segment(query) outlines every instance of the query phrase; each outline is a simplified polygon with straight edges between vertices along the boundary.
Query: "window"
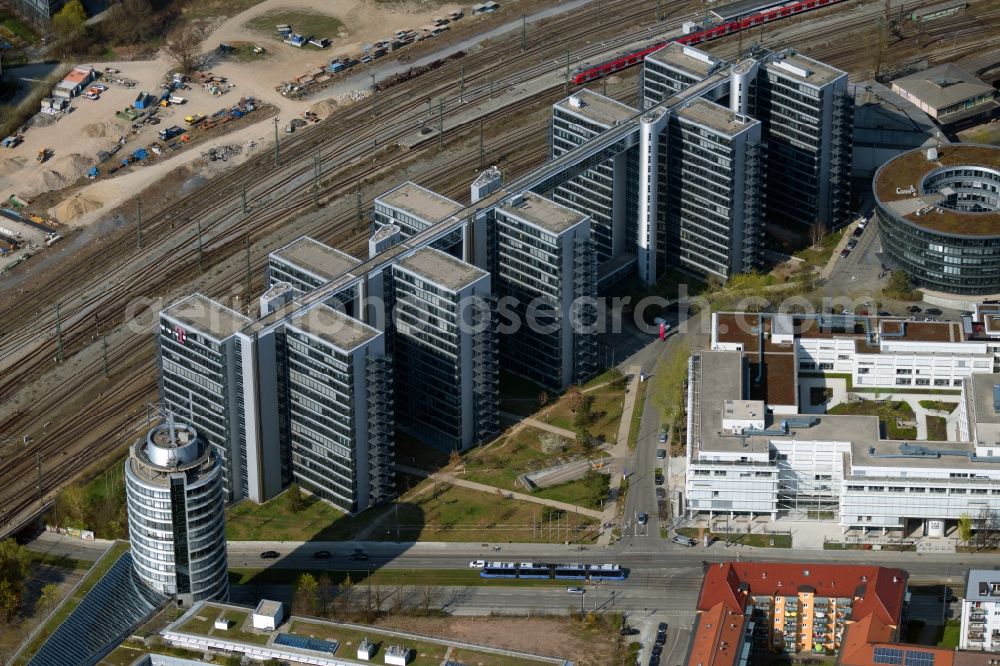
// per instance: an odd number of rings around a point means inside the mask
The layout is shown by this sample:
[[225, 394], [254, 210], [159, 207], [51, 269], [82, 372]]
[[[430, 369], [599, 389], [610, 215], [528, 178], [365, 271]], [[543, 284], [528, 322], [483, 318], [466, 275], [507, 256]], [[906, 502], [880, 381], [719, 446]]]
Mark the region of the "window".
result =
[[911, 379], [906, 378], [906, 379], [901, 378], [896, 378], [895, 382], [896, 385], [905, 386], [911, 385]]

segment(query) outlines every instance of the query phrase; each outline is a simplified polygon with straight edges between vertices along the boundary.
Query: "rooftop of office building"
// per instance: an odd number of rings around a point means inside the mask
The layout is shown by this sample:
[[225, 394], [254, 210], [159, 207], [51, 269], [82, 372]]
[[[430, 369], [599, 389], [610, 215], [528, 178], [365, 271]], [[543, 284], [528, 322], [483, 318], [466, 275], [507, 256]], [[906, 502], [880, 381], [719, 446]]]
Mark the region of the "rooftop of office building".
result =
[[431, 222], [436, 222], [458, 213], [464, 209], [462, 205], [450, 199], [418, 185], [410, 180], [377, 197], [376, 202], [402, 211], [414, 217]]
[[533, 193], [525, 192], [504, 203], [498, 210], [502, 211], [553, 234], [559, 234], [584, 221], [588, 216]]
[[236, 333], [252, 322], [249, 318], [199, 293], [195, 293], [162, 310], [162, 314], [193, 330], [211, 337], [221, 342]]
[[419, 276], [448, 290], [457, 291], [487, 276], [485, 271], [434, 248], [422, 248], [411, 255], [398, 262], [397, 266], [409, 272]]
[[676, 113], [679, 117], [706, 127], [729, 136], [735, 135], [745, 130], [752, 125], [759, 124], [759, 121], [744, 115], [734, 113], [727, 108], [712, 102], [699, 98], [686, 105]]
[[[958, 193], [949, 187], [940, 187], [926, 182], [929, 177], [944, 173], [950, 169], [977, 170], [984, 175], [977, 177], [967, 174], [955, 174], [969, 179], [968, 187], [996, 185], [1000, 180], [1000, 147], [974, 144], [951, 144], [930, 148], [918, 148], [902, 154], [885, 163], [875, 174], [874, 188], [878, 205], [888, 213], [917, 227], [951, 236], [973, 236], [1000, 237], [1000, 208], [996, 207], [982, 212], [967, 212], [955, 209], [947, 202]], [[980, 205], [991, 208], [984, 200]]]
[[585, 118], [599, 124], [606, 126], [611, 126], [630, 119], [637, 114], [637, 110], [621, 102], [587, 89], [582, 89], [572, 95], [557, 102], [555, 106], [559, 109]]
[[135, 443], [128, 461], [131, 472], [141, 481], [158, 486], [169, 487], [170, 474], [178, 472], [191, 472], [195, 474], [207, 472], [216, 464], [211, 448], [198, 434], [194, 427], [187, 424], [174, 423], [171, 416], [170, 421], [158, 425], [149, 430], [145, 438]]
[[361, 263], [360, 260], [346, 253], [326, 245], [309, 237], [302, 237], [273, 252], [272, 256], [299, 267], [323, 279], [330, 279], [348, 272]]
[[645, 62], [660, 63], [667, 66], [690, 74], [698, 78], [708, 76], [719, 59], [691, 46], [686, 46], [675, 41], [671, 41], [667, 45], [647, 56]]
[[765, 66], [776, 72], [780, 72], [783, 76], [790, 77], [802, 83], [817, 87], [821, 87], [830, 83], [841, 77], [846, 77], [846, 73], [838, 69], [789, 49], [785, 51], [778, 52], [773, 55], [765, 62]]
[[379, 331], [325, 304], [320, 304], [296, 315], [290, 321], [290, 326], [326, 342], [345, 352], [349, 352], [361, 345], [380, 335]]
[[991, 97], [995, 95], [993, 87], [953, 63], [945, 63], [935, 67], [891, 81], [892, 86], [907, 93], [929, 107], [938, 110], [959, 104], [969, 99], [986, 95]]

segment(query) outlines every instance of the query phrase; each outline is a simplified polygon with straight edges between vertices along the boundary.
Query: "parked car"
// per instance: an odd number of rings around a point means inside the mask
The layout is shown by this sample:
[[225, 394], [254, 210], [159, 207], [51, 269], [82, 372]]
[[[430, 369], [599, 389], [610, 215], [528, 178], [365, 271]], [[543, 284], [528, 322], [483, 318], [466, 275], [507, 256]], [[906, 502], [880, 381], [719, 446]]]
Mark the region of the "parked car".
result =
[[637, 517], [637, 521], [639, 525], [646, 525], [648, 521], [648, 517], [646, 513], [640, 512]]
[[567, 592], [571, 594], [580, 595], [585, 594], [585, 589], [580, 587], [571, 587], [567, 588]]
[[662, 633], [658, 633], [655, 639], [655, 646], [660, 647], [664, 645], [666, 640], [666, 632]]
[[661, 425], [658, 438], [659, 443], [666, 443], [668, 436], [668, 431], [666, 425]]
[[914, 314], [922, 312], [922, 308], [920, 306], [916, 305], [912, 305], [907, 308], [907, 312]]
[[654, 478], [654, 482], [656, 486], [661, 486], [664, 482], [664, 478], [662, 474], [658, 472], [656, 472]]
[[651, 656], [659, 657], [662, 653], [663, 648], [661, 643], [657, 642], [651, 649]]
[[655, 490], [656, 496], [658, 500], [665, 499], [666, 497], [666, 492], [664, 488], [660, 487], [656, 487]]
[[660, 448], [662, 449], [657, 449], [656, 454], [656, 459], [661, 460], [665, 459], [666, 457], [666, 453], [665, 449]]
[[623, 626], [620, 631], [620, 635], [625, 636], [630, 636], [637, 635], [641, 632], [639, 629], [629, 626]]
[[847, 246], [847, 248], [851, 250], [852, 250], [857, 246], [858, 242], [856, 238], [852, 238], [848, 241]]
[[841, 251], [840, 256], [842, 258], [846, 258], [850, 253], [850, 249], [846, 248]]
[[671, 540], [672, 542], [689, 547], [692, 547], [696, 545], [696, 541], [694, 539], [681, 535], [675, 535]]
[[888, 317], [893, 316], [891, 312], [885, 311], [879, 311], [878, 310], [877, 315], [881, 317]]
[[280, 557], [280, 553], [272, 550], [273, 551], [265, 551], [260, 554], [261, 559], [275, 559]]
[[852, 233], [852, 236], [856, 238], [860, 237], [863, 234], [864, 228], [863, 226], [857, 226]]
[[316, 551], [313, 555], [314, 559], [330, 559], [331, 555], [330, 551], [325, 550]]
[[485, 565], [485, 560], [474, 560], [469, 562], [469, 567], [471, 568], [478, 569], [482, 569]]
[[664, 622], [660, 622], [658, 625], [657, 629], [657, 633], [659, 634], [663, 634], [665, 635], [668, 629], [668, 624]]
[[944, 312], [938, 308], [927, 308], [924, 312], [925, 315], [932, 316], [941, 316]]

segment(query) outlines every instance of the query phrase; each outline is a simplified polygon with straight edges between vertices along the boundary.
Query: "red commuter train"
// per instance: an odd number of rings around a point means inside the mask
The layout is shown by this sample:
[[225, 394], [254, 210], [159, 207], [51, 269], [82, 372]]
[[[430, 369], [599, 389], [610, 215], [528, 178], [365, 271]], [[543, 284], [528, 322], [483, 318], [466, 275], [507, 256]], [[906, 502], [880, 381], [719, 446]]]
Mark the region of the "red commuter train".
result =
[[577, 85], [586, 83], [640, 63], [650, 54], [664, 47], [672, 40], [685, 45], [694, 45], [728, 35], [766, 23], [804, 12], [839, 3], [845, 0], [801, 0], [770, 8], [702, 30], [695, 32], [623, 55], [597, 65], [577, 69], [570, 80]]

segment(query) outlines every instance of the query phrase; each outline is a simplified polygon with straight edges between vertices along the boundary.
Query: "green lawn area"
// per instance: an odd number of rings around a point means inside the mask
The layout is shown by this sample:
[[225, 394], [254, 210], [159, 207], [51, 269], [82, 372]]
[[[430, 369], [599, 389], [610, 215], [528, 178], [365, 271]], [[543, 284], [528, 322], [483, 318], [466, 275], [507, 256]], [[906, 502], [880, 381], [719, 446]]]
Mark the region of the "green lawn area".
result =
[[148, 653], [149, 651], [136, 642], [130, 640], [121, 644], [99, 662], [99, 666], [130, 666], [141, 656]]
[[372, 512], [364, 512], [353, 517], [349, 517], [318, 498], [307, 496], [307, 506], [296, 514], [290, 508], [289, 493], [285, 492], [266, 503], [258, 504], [245, 500], [227, 509], [226, 522], [227, 538], [232, 541], [280, 540], [291, 541], [328, 540], [345, 540], [351, 538], [359, 528], [365, 525]]
[[916, 435], [916, 427], [898, 427], [896, 423], [897, 418], [914, 421], [915, 416], [912, 409], [906, 402], [865, 400], [854, 403], [842, 403], [829, 410], [828, 414], [853, 415], [866, 415], [877, 416], [885, 428], [886, 436], [890, 439], [914, 439]]
[[636, 397], [632, 413], [627, 445], [629, 451], [634, 451], [636, 447], [644, 409], [646, 387], [648, 382], [641, 382], [634, 388], [638, 393]]
[[16, 39], [31, 43], [35, 42], [37, 38], [36, 32], [28, 25], [12, 14], [0, 9], [0, 36], [8, 40]]
[[946, 417], [929, 416], [926, 417], [927, 423], [927, 439], [930, 441], [947, 441], [947, 421]]
[[86, 595], [109, 570], [123, 553], [128, 550], [129, 546], [127, 542], [118, 541], [98, 560], [71, 595], [67, 597], [31, 642], [25, 648], [17, 659], [11, 664], [25, 664], [40, 648], [44, 642], [62, 623], [80, 603]]
[[[728, 540], [733, 543], [762, 548], [770, 547], [777, 548], [792, 548], [791, 534], [757, 534], [735, 533], [731, 534], [721, 533], [709, 533], [711, 538], [723, 544]], [[675, 533], [694, 539], [699, 539], [699, 528], [682, 528], [675, 529]]]
[[954, 411], [958, 407], [957, 403], [934, 400], [920, 400], [919, 402], [920, 406], [926, 409], [939, 411], [950, 412]]
[[276, 25], [283, 24], [290, 25], [295, 33], [320, 38], [336, 38], [339, 30], [343, 27], [343, 21], [333, 16], [317, 12], [305, 10], [275, 10], [263, 14], [248, 21], [244, 26], [251, 30], [277, 38]]
[[938, 647], [951, 648], [957, 648], [960, 640], [960, 635], [961, 621], [957, 619], [952, 619], [947, 621], [946, 625], [944, 626], [941, 638], [938, 643]]
[[372, 535], [372, 540], [427, 541], [465, 541], [578, 542], [591, 542], [595, 537], [593, 530], [598, 521], [570, 514], [562, 519], [562, 533], [550, 535], [548, 529], [535, 528], [543, 522], [545, 507], [525, 501], [506, 499], [498, 494], [482, 492], [441, 483], [426, 480], [420, 484], [430, 488], [422, 493], [414, 493], [409, 501], [400, 503], [398, 510], [389, 514], [385, 522], [386, 530]]
[[602, 501], [607, 498], [610, 482], [609, 475], [592, 469], [581, 479], [551, 487], [534, 491], [533, 495], [544, 498], [568, 503], [586, 508], [598, 510], [602, 509]]
[[253, 630], [250, 626], [245, 627], [251, 611], [239, 611], [227, 608], [224, 613], [229, 622], [229, 630], [214, 629], [214, 621], [220, 616], [216, 609], [208, 606], [209, 612], [204, 615], [192, 617], [177, 629], [177, 631], [199, 635], [214, 637], [223, 637], [252, 644], [263, 645], [268, 642], [271, 632]]
[[[588, 428], [590, 434], [603, 442], [615, 442], [623, 409], [624, 392], [607, 386], [585, 394], [594, 398], [592, 409], [592, 420]], [[558, 427], [573, 431], [575, 415], [570, 406], [570, 401], [564, 396], [551, 408], [536, 417], [545, 422]]]
[[408, 663], [417, 666], [438, 666], [443, 662], [449, 646], [435, 643], [398, 638], [372, 630], [364, 631], [295, 620], [288, 632], [298, 635], [322, 639], [339, 641], [341, 645], [337, 651], [339, 657], [355, 659], [357, 647], [365, 637], [378, 645], [379, 649], [375, 656], [375, 661], [381, 663], [384, 650], [393, 645], [400, 645], [415, 650], [417, 656]]
[[[517, 579], [505, 580], [500, 583], [494, 580], [480, 578], [478, 569], [456, 569], [450, 570], [428, 569], [378, 569], [371, 571], [360, 564], [358, 569], [350, 570], [309, 570], [317, 576], [324, 575], [329, 576], [333, 584], [339, 584], [345, 581], [349, 575], [354, 584], [396, 586], [430, 585], [435, 586], [496, 586], [500, 584], [504, 586], [529, 587], [561, 587], [565, 581], [537, 579]], [[259, 584], [294, 585], [303, 572], [296, 569], [267, 568], [269, 569], [229, 569], [229, 576], [231, 585]]]
[[794, 256], [803, 260], [802, 268], [805, 272], [815, 267], [820, 268], [825, 265], [832, 255], [833, 251], [841, 239], [844, 230], [842, 229], [825, 235], [820, 242], [818, 248], [810, 247], [797, 252]]

